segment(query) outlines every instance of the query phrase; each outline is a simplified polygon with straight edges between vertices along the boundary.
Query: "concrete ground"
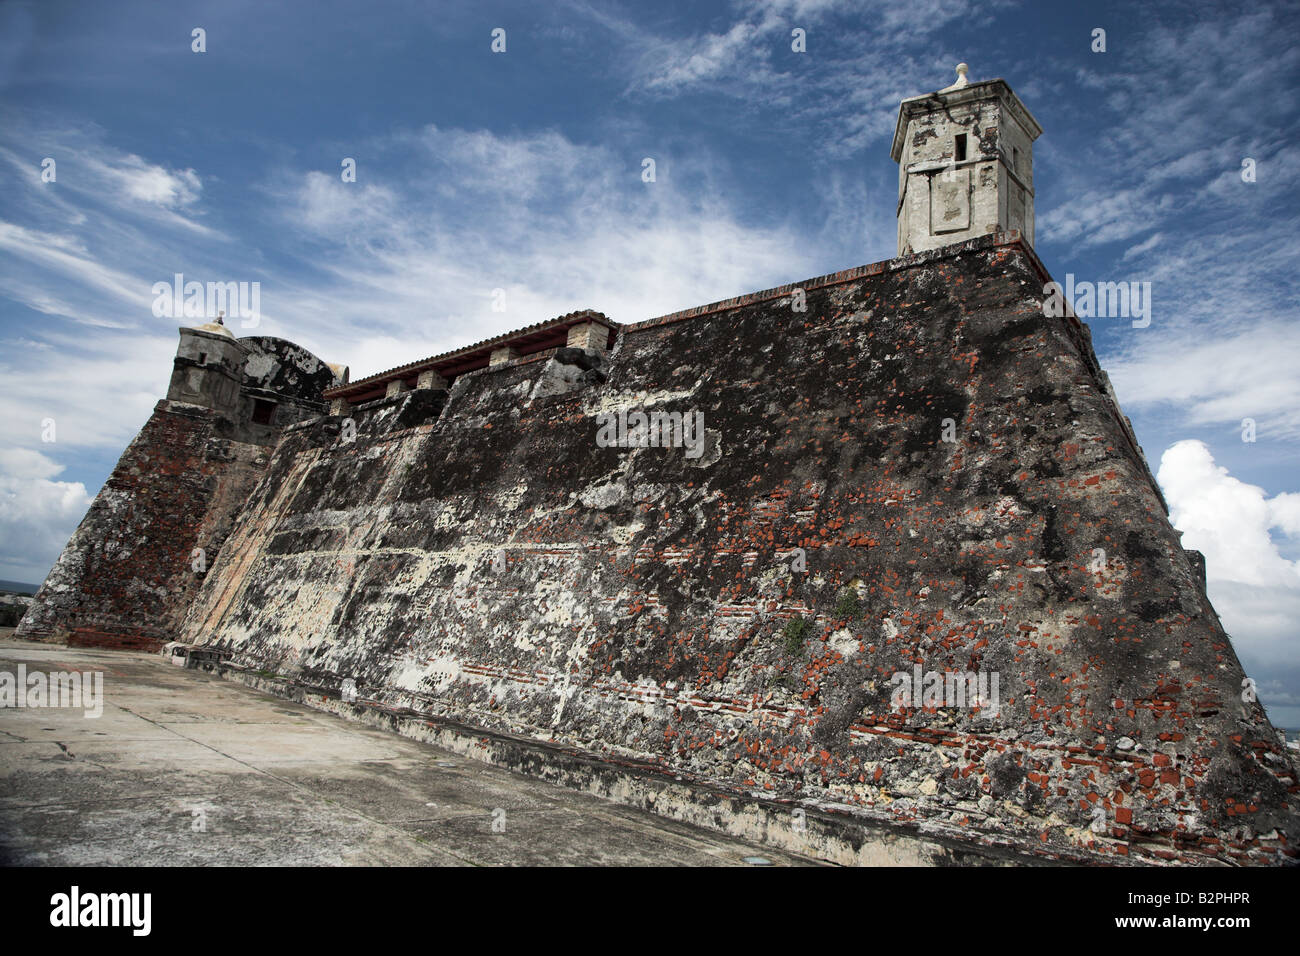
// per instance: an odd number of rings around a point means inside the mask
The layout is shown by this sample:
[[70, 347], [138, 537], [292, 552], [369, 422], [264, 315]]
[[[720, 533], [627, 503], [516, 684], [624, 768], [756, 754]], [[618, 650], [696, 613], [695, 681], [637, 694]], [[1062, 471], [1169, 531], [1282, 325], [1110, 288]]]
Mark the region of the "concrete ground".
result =
[[12, 865], [684, 865], [810, 865], [810, 861], [531, 779], [384, 731], [375, 730], [139, 653], [99, 651], [9, 640], [10, 629], [0, 630], [0, 673], [67, 671], [103, 672], [103, 715], [87, 718], [81, 708], [0, 708], [0, 863]]

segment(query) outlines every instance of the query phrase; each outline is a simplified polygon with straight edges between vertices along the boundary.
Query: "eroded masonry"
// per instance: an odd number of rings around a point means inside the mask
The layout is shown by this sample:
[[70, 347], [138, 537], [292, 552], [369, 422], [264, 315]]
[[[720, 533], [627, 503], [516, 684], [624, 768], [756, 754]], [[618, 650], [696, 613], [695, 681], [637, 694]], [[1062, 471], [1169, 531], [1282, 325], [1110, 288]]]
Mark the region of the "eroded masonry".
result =
[[[594, 311], [578, 312], [357, 381], [281, 339], [237, 339], [221, 326], [184, 330], [171, 390], [124, 456], [40, 592], [19, 636], [123, 647], [156, 647], [174, 639], [227, 675], [563, 782], [845, 862], [1030, 859], [1273, 864], [1296, 860], [1297, 777], [1206, 597], [1200, 556], [1184, 551], [1155, 482], [1078, 319], [1043, 315], [1045, 270], [1032, 250], [1032, 116], [1000, 79], [952, 88], [904, 102], [893, 152], [900, 163], [900, 257], [648, 321], [623, 324]], [[700, 423], [699, 454], [688, 455], [680, 430]], [[597, 441], [612, 420], [626, 439]]]

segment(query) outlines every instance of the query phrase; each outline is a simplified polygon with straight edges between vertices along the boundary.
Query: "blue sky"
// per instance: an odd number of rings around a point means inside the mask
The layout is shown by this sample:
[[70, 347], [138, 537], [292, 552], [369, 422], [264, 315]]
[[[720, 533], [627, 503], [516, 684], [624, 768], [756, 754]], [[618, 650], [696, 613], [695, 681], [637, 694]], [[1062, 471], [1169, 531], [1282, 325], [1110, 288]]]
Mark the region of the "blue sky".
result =
[[[1056, 278], [1152, 282], [1152, 325], [1140, 330], [1117, 318], [1092, 321], [1095, 346], [1168, 497], [1185, 544], [1207, 553], [1211, 596], [1276, 721], [1300, 727], [1300, 567], [1300, 421], [1298, 80], [1300, 7], [1282, 3], [1095, 3], [785, 0], [742, 3], [126, 3], [48, 2], [0, 4], [0, 530], [0, 578], [38, 582], [167, 384], [178, 322], [152, 315], [152, 284], [172, 278], [261, 283], [261, 334], [281, 335], [352, 368], [353, 378], [582, 307], [628, 322], [893, 256], [897, 171], [888, 154], [899, 99], [949, 85], [957, 61], [969, 62], [971, 80], [1005, 77], [1045, 128], [1034, 152], [1038, 254]], [[343, 158], [356, 159], [357, 182], [340, 181]], [[807, 31], [807, 53], [791, 51], [793, 28]], [[191, 51], [193, 28], [206, 30], [206, 53]], [[506, 30], [506, 52], [492, 53], [492, 29]], [[1240, 440], [1244, 417], [1256, 420], [1257, 441]], [[641, 181], [643, 158], [655, 158], [656, 182]], [[1242, 182], [1242, 159], [1255, 160], [1256, 182]], [[506, 289], [506, 312], [491, 311], [495, 288]], [[41, 180], [43, 158], [55, 159], [56, 181]], [[1096, 27], [1106, 30], [1106, 52], [1091, 51]], [[55, 420], [56, 441], [41, 441], [44, 420]]]

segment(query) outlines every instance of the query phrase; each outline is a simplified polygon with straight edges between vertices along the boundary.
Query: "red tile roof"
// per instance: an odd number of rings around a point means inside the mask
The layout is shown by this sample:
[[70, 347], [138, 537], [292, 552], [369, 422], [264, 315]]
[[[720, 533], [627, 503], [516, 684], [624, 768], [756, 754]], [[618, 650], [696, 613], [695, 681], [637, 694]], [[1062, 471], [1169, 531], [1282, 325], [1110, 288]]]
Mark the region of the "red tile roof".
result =
[[384, 395], [389, 382], [398, 379], [414, 382], [422, 372], [432, 370], [449, 379], [469, 371], [487, 366], [493, 349], [510, 346], [525, 355], [566, 345], [569, 327], [589, 322], [604, 325], [616, 333], [622, 326], [598, 311], [580, 310], [552, 319], [543, 321], [466, 346], [400, 366], [342, 385], [325, 390], [322, 396], [326, 399], [343, 398], [355, 403]]

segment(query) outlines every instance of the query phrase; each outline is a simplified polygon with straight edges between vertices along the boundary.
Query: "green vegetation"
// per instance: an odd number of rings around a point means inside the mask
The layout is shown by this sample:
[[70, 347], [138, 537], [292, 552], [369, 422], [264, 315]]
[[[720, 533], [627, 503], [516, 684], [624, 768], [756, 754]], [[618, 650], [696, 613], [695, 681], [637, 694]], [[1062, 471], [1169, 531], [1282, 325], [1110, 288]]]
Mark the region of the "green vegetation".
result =
[[802, 653], [805, 636], [810, 626], [808, 621], [800, 615], [788, 620], [783, 630], [786, 652], [792, 655]]
[[836, 619], [856, 620], [861, 613], [861, 606], [855, 589], [850, 587], [841, 592], [834, 609]]

